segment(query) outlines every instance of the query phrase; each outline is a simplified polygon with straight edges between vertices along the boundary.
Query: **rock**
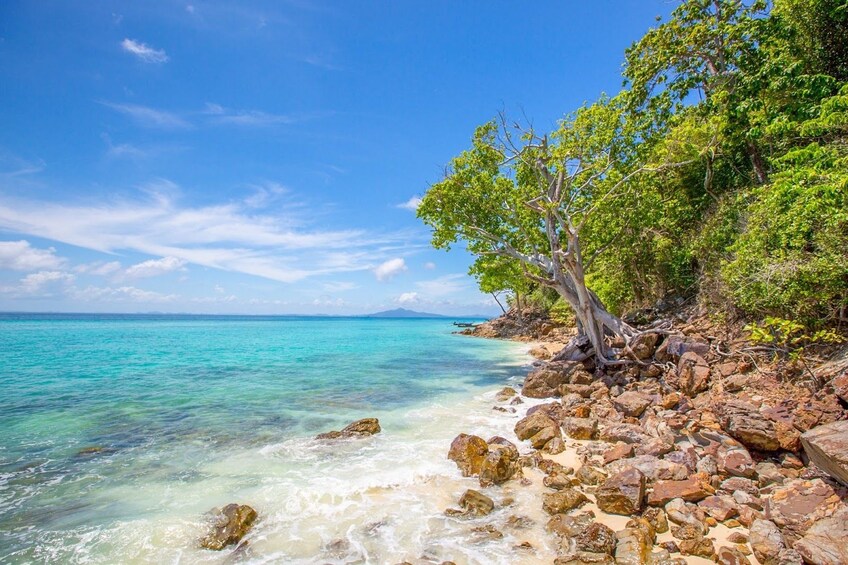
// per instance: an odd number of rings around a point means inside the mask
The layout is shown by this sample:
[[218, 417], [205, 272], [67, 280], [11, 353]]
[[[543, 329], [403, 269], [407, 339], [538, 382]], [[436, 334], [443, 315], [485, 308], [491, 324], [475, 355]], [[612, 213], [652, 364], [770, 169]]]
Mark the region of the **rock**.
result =
[[699, 477], [691, 477], [683, 480], [671, 480], [667, 481], [661, 480], [654, 483], [652, 492], [648, 496], [648, 504], [652, 506], [662, 506], [676, 498], [680, 498], [688, 502], [696, 502], [705, 498], [715, 491]]
[[783, 537], [777, 526], [772, 522], [767, 520], [757, 519], [751, 525], [749, 535], [749, 541], [755, 557], [764, 565], [771, 565], [776, 563], [779, 554], [785, 547]]
[[742, 552], [735, 548], [725, 547], [720, 547], [716, 556], [716, 563], [719, 565], [751, 565], [750, 561]]
[[254, 509], [247, 505], [230, 504], [219, 510], [215, 508], [212, 512], [215, 516], [211, 531], [200, 540], [200, 545], [204, 548], [218, 551], [230, 545], [238, 543], [248, 532], [256, 520], [258, 515]]
[[524, 416], [529, 416], [537, 412], [543, 413], [556, 422], [560, 422], [564, 416], [564, 406], [562, 402], [551, 402], [547, 403], [541, 404], [529, 408]]
[[510, 515], [506, 521], [506, 526], [510, 528], [515, 529], [521, 530], [530, 528], [535, 525], [535, 521], [530, 518], [526, 516], [514, 515]]
[[734, 477], [724, 480], [720, 485], [720, 490], [731, 494], [736, 492], [741, 491], [754, 496], [758, 496], [759, 491], [755, 482], [749, 479], [740, 477]]
[[661, 508], [651, 507], [645, 510], [642, 515], [651, 525], [656, 533], [660, 534], [670, 531], [666, 514]]
[[637, 445], [636, 450], [635, 449], [637, 455], [648, 455], [656, 457], [660, 457], [673, 451], [675, 448], [674, 444], [659, 438], [655, 438]]
[[557, 492], [543, 494], [543, 509], [549, 514], [555, 514], [564, 513], [581, 506], [589, 501], [585, 495], [571, 487]]
[[657, 343], [659, 339], [659, 335], [656, 333], [641, 333], [636, 336], [630, 346], [636, 358], [640, 360], [648, 359], [653, 356], [657, 348]]
[[553, 565], [615, 565], [615, 561], [610, 555], [603, 553], [594, 553], [581, 551], [577, 551], [575, 554], [556, 558]]
[[603, 456], [605, 465], [617, 460], [633, 457], [634, 453], [634, 449], [632, 444], [628, 444], [623, 442], [619, 442], [609, 449], [604, 452]]
[[718, 453], [717, 462], [719, 470], [729, 475], [737, 477], [742, 477], [750, 479], [756, 477], [756, 472], [753, 460], [749, 452], [745, 448], [741, 447], [728, 449], [723, 447], [719, 449]]
[[365, 418], [351, 423], [340, 431], [333, 431], [320, 434], [315, 437], [319, 440], [358, 437], [364, 437], [380, 433], [381, 429], [378, 419], [374, 418]]
[[709, 353], [710, 349], [709, 344], [693, 338], [675, 335], [669, 335], [656, 351], [655, 358], [661, 362], [677, 361], [683, 355], [688, 352], [693, 352], [703, 357]]
[[846, 372], [834, 378], [830, 383], [833, 388], [835, 393], [843, 402], [848, 403], [848, 372]]
[[624, 423], [620, 423], [607, 426], [600, 432], [600, 439], [609, 442], [623, 442], [633, 444], [638, 444], [649, 441], [651, 437], [643, 431], [641, 427], [637, 425]]
[[645, 494], [645, 476], [638, 470], [634, 468], [628, 468], [608, 478], [598, 489], [595, 494], [598, 506], [602, 511], [613, 514], [630, 515], [638, 513], [641, 509]]
[[841, 505], [840, 497], [831, 486], [819, 479], [808, 481], [799, 479], [787, 482], [784, 486], [776, 488], [770, 498], [766, 501], [765, 516], [779, 527], [785, 537], [791, 541], [795, 541], [804, 534], [813, 523], [820, 519], [832, 516]]
[[541, 449], [549, 441], [557, 437], [561, 438], [561, 434], [559, 426], [554, 420], [541, 411], [537, 411], [519, 421], [516, 425], [514, 429], [516, 436], [521, 440], [530, 440], [532, 446], [537, 449]]
[[514, 476], [520, 469], [518, 462], [518, 453], [513, 445], [512, 450], [508, 447], [492, 450], [487, 453], [480, 464], [479, 477], [479, 482], [482, 487], [486, 487], [495, 484], [502, 484]]
[[456, 463], [462, 473], [463, 476], [473, 476], [479, 474], [484, 459], [489, 451], [488, 444], [481, 438], [477, 436], [461, 433], [452, 442], [448, 454], [448, 458]]
[[805, 565], [802, 556], [794, 549], [787, 548], [787, 549], [782, 550], [778, 556], [778, 565]]
[[848, 507], [843, 507], [829, 518], [818, 521], [811, 526], [803, 537], [794, 544], [794, 548], [803, 558], [806, 562], [815, 565], [843, 565], [848, 563], [848, 515]]
[[568, 437], [579, 440], [587, 440], [592, 439], [596, 436], [598, 420], [595, 418], [587, 418], [567, 417], [562, 419], [562, 427]]
[[558, 436], [553, 438], [544, 445], [543, 449], [546, 453], [553, 454], [557, 454], [561, 453], [565, 451], [566, 447], [565, 443], [561, 437]]
[[529, 373], [525, 379], [521, 393], [524, 396], [532, 398], [545, 398], [557, 396], [559, 387], [564, 384], [568, 383], [570, 375], [583, 366], [575, 362], [558, 362], [554, 361], [547, 364]]
[[723, 522], [738, 515], [738, 505], [732, 496], [724, 495], [718, 496], [710, 496], [701, 501], [698, 505], [701, 508], [708, 514], [720, 522]]
[[819, 468], [844, 485], [848, 486], [848, 420], [816, 427], [802, 434], [800, 438], [804, 449], [808, 456]]
[[691, 539], [682, 540], [677, 543], [681, 554], [686, 555], [692, 555], [712, 559], [715, 553], [713, 542], [711, 539], [701, 536]]
[[644, 474], [648, 482], [653, 482], [659, 480], [683, 480], [691, 474], [683, 465], [664, 459], [660, 459], [656, 457], [647, 455], [640, 456], [616, 461], [610, 463], [606, 467], [607, 472], [611, 474], [616, 473], [628, 467], [634, 467]]
[[589, 398], [593, 392], [593, 388], [588, 384], [573, 384], [569, 383], [560, 386], [559, 391], [560, 396], [564, 397], [568, 395], [575, 394], [583, 398]]
[[606, 479], [607, 475], [593, 466], [584, 464], [577, 472], [576, 477], [582, 484], [589, 485], [598, 485]]
[[472, 538], [474, 542], [479, 543], [500, 539], [504, 537], [503, 533], [490, 524], [473, 527], [470, 531], [474, 534]]
[[583, 551], [593, 553], [603, 553], [611, 556], [614, 553], [617, 541], [615, 532], [610, 528], [600, 523], [594, 522], [578, 534], [575, 540], [578, 551]]
[[754, 405], [738, 400], [725, 399], [715, 404], [714, 409], [719, 416], [721, 425], [726, 432], [747, 447], [761, 451], [777, 451], [780, 447], [773, 421], [765, 418]]
[[514, 397], [518, 393], [511, 387], [505, 387], [500, 391], [496, 394], [496, 400], [501, 401], [505, 401], [509, 400]]
[[557, 514], [550, 519], [546, 525], [546, 530], [553, 533], [559, 537], [568, 538], [576, 537], [593, 523], [595, 517], [594, 512], [581, 512], [573, 515]]
[[665, 511], [669, 520], [678, 525], [691, 524], [702, 528], [706, 518], [705, 512], [695, 505], [690, 503], [687, 503], [681, 499], [674, 499], [665, 505]]
[[618, 565], [647, 565], [650, 561], [653, 544], [653, 533], [649, 525], [645, 525], [637, 523], [632, 526], [627, 527], [623, 530], [616, 532], [617, 542], [615, 552], [615, 563]]
[[468, 489], [462, 496], [459, 501], [459, 505], [469, 513], [482, 516], [491, 513], [494, 508], [494, 503], [492, 499], [476, 490]]
[[649, 396], [638, 392], [628, 391], [621, 394], [612, 400], [613, 405], [619, 412], [628, 417], [634, 417], [638, 418], [652, 402]]
[[572, 486], [572, 478], [573, 470], [568, 467], [561, 467], [563, 468], [556, 469], [550, 474], [543, 479], [544, 486], [557, 490], [561, 490]]
[[710, 376], [710, 369], [708, 363], [698, 353], [691, 351], [685, 353], [681, 356], [677, 367], [678, 387], [680, 391], [689, 396], [694, 397], [699, 393], [707, 390]]

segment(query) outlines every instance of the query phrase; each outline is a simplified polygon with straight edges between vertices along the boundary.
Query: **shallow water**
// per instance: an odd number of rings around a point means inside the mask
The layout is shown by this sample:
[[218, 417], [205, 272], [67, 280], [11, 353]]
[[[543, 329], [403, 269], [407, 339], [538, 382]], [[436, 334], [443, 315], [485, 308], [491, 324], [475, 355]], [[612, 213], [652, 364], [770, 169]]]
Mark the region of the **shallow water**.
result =
[[[552, 556], [544, 540], [531, 540], [537, 551], [519, 557], [513, 547], [531, 534], [503, 527], [510, 514], [538, 514], [538, 502], [519, 489], [511, 493], [517, 502], [485, 518], [464, 521], [443, 515], [475, 481], [462, 478], [453, 463], [444, 458], [451, 440], [459, 431], [488, 436], [511, 429], [517, 415], [491, 411], [493, 393], [506, 383], [521, 381], [526, 360], [519, 345], [452, 335], [451, 321], [312, 318], [2, 315], [0, 324], [0, 563], [372, 563], [421, 562], [494, 563], [541, 562]], [[206, 527], [206, 511], [231, 502], [251, 504], [261, 516], [243, 553], [202, 551], [196, 544]], [[313, 435], [370, 415], [380, 419], [384, 433], [369, 439], [334, 442], [314, 442]], [[506, 534], [502, 539], [488, 540], [472, 529], [491, 522]], [[489, 493], [497, 502], [511, 492], [497, 487]]]

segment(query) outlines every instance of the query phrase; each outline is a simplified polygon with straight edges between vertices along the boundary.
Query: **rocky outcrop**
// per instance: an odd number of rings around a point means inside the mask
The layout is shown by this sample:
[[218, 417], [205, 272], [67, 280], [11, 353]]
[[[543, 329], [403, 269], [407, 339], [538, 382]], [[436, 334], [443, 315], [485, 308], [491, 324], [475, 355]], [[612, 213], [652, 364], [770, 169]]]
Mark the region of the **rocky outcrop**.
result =
[[345, 438], [370, 436], [381, 432], [381, 428], [378, 419], [374, 418], [365, 418], [351, 423], [340, 431], [333, 431], [320, 434], [315, 438], [319, 440]]
[[213, 515], [213, 521], [210, 532], [199, 541], [202, 548], [219, 551], [230, 545], [240, 542], [253, 525], [258, 516], [256, 511], [248, 505], [230, 504], [221, 509], [214, 509], [209, 513]]
[[567, 436], [573, 439], [584, 440], [594, 439], [597, 434], [598, 420], [595, 418], [566, 417], [562, 419], [562, 428]]
[[805, 451], [809, 457], [819, 468], [844, 485], [848, 486], [848, 421], [842, 421], [816, 427], [801, 435], [800, 439]]
[[803, 535], [813, 523], [820, 519], [832, 516], [842, 505], [840, 498], [831, 486], [819, 479], [809, 480], [796, 479], [788, 482], [780, 487], [775, 489], [765, 505], [765, 516], [780, 528], [784, 536], [793, 542]]
[[602, 511], [613, 514], [628, 515], [637, 514], [641, 509], [645, 494], [645, 476], [638, 470], [631, 467], [611, 476], [605, 480], [595, 493], [597, 504]]
[[531, 372], [526, 376], [521, 393], [524, 396], [532, 398], [545, 398], [559, 396], [559, 387], [569, 383], [571, 375], [577, 371], [583, 369], [581, 364], [573, 362], [551, 362]]
[[489, 447], [485, 440], [477, 436], [461, 433], [452, 442], [448, 454], [448, 458], [456, 463], [462, 473], [463, 476], [474, 476], [479, 474], [483, 461], [489, 451]]
[[793, 545], [794, 549], [801, 555], [805, 562], [814, 565], [843, 565], [848, 563], [848, 507], [843, 507], [831, 517], [817, 522], [811, 526], [804, 536]]

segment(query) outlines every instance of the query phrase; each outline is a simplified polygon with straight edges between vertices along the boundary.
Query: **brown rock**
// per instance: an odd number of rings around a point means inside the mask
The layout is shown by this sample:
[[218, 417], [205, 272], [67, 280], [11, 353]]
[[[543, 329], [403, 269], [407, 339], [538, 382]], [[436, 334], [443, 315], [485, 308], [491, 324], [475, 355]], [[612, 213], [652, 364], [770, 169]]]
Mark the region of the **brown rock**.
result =
[[624, 423], [620, 423], [607, 426], [600, 432], [600, 439], [609, 442], [622, 442], [636, 444], [649, 441], [651, 437], [643, 431], [641, 427], [637, 425]]
[[602, 483], [606, 478], [608, 476], [598, 469], [590, 465], [584, 464], [577, 472], [576, 477], [582, 484], [589, 485], [596, 485]]
[[603, 553], [597, 553], [578, 551], [573, 554], [561, 557], [559, 557], [554, 561], [554, 565], [615, 565], [615, 561], [610, 555]]
[[686, 555], [691, 555], [703, 557], [708, 559], [712, 559], [715, 553], [713, 542], [711, 539], [702, 536], [691, 539], [682, 540], [677, 543], [681, 554]]
[[848, 486], [848, 421], [842, 421], [816, 427], [806, 432], [800, 438], [805, 451], [809, 457], [818, 467], [843, 484]]
[[691, 397], [695, 396], [699, 393], [707, 390], [710, 376], [710, 369], [708, 363], [699, 355], [692, 351], [685, 353], [681, 356], [677, 366], [678, 386], [681, 392]]
[[555, 514], [564, 513], [581, 506], [589, 501], [585, 495], [571, 487], [557, 492], [543, 494], [543, 509], [549, 514]]
[[636, 358], [640, 360], [644, 360], [653, 356], [657, 348], [657, 343], [659, 339], [659, 335], [655, 333], [641, 333], [633, 340], [630, 346]]
[[750, 561], [742, 552], [735, 548], [725, 547], [720, 547], [716, 556], [716, 563], [719, 565], [751, 565]]
[[654, 533], [647, 521], [643, 524], [638, 522], [616, 533], [617, 542], [615, 552], [615, 563], [618, 565], [646, 565], [650, 562]]
[[449, 449], [448, 458], [455, 462], [464, 476], [473, 476], [479, 474], [482, 463], [489, 450], [488, 444], [481, 438], [477, 436], [461, 433], [453, 441]]
[[843, 507], [831, 517], [819, 521], [812, 525], [801, 539], [794, 544], [794, 548], [803, 558], [805, 562], [815, 565], [843, 565], [848, 563], [848, 507]]
[[532, 446], [537, 449], [541, 448], [553, 438], [558, 437], [561, 439], [561, 434], [559, 426], [555, 421], [541, 411], [532, 414], [519, 421], [515, 427], [516, 436], [521, 440], [530, 440]]
[[500, 391], [496, 394], [496, 400], [500, 401], [504, 401], [509, 400], [514, 397], [518, 393], [511, 387], [505, 387]]
[[538, 369], [530, 372], [525, 379], [521, 393], [524, 396], [532, 398], [545, 398], [557, 396], [559, 387], [564, 384], [568, 383], [570, 375], [583, 365], [573, 362], [551, 362]]
[[718, 496], [710, 496], [701, 501], [698, 505], [701, 508], [708, 514], [720, 522], [723, 522], [738, 515], [739, 514], [738, 505], [732, 496], [722, 495]]
[[769, 565], [775, 563], [780, 552], [785, 546], [782, 534], [778, 528], [774, 523], [767, 520], [756, 519], [751, 525], [749, 535], [749, 541], [755, 557], [764, 565]]
[[560, 437], [558, 436], [553, 438], [544, 445], [543, 449], [546, 453], [553, 454], [558, 454], [563, 452], [566, 448], [565, 441]]
[[634, 417], [638, 418], [652, 402], [649, 396], [638, 392], [628, 391], [621, 394], [612, 400], [612, 403], [619, 412], [628, 417]]
[[823, 518], [830, 517], [841, 505], [840, 497], [831, 486], [819, 479], [808, 481], [799, 479], [790, 481], [775, 489], [772, 495], [766, 502], [765, 516], [779, 527], [786, 538], [793, 542], [802, 536], [813, 523]]
[[575, 540], [578, 551], [582, 551], [594, 553], [602, 553], [610, 555], [614, 553], [616, 545], [616, 534], [612, 529], [600, 523], [594, 522], [578, 534]]
[[719, 450], [717, 461], [719, 470], [729, 475], [737, 477], [742, 477], [750, 479], [756, 477], [756, 472], [753, 460], [749, 452], [743, 447], [723, 449]]
[[544, 486], [557, 490], [561, 490], [572, 486], [573, 475], [573, 470], [568, 467], [561, 467], [563, 468], [556, 469], [550, 474], [543, 479]]
[[642, 517], [648, 520], [656, 533], [661, 534], [669, 531], [669, 526], [667, 516], [663, 509], [655, 507], [649, 507], [643, 512]]
[[714, 410], [719, 414], [721, 425], [727, 433], [747, 447], [762, 451], [777, 451], [780, 447], [774, 424], [771, 420], [766, 419], [754, 405], [738, 400], [723, 399], [714, 406]]
[[567, 538], [571, 538], [577, 536], [590, 525], [594, 522], [595, 514], [590, 511], [588, 512], [581, 512], [573, 515], [559, 514], [553, 515], [546, 525], [546, 530], [560, 537]]
[[675, 335], [669, 335], [657, 350], [654, 357], [661, 362], [677, 361], [681, 356], [687, 352], [694, 352], [701, 356], [707, 355], [710, 350], [709, 344], [694, 338]]
[[629, 468], [609, 477], [598, 489], [595, 493], [598, 507], [603, 511], [611, 514], [630, 515], [638, 513], [641, 509], [645, 494], [645, 476], [638, 470], [634, 468]]
[[589, 398], [593, 391], [591, 385], [587, 384], [574, 384], [568, 383], [560, 386], [559, 391], [560, 396], [566, 396], [570, 394], [575, 394], [583, 398]]
[[705, 498], [714, 492], [714, 489], [704, 482], [702, 478], [693, 476], [687, 479], [674, 481], [665, 481], [661, 480], [654, 483], [652, 492], [648, 496], [648, 504], [652, 506], [662, 506], [676, 498], [680, 498], [688, 502], [696, 502]]
[[514, 448], [504, 447], [502, 448], [493, 450], [486, 454], [480, 465], [479, 476], [479, 482], [482, 487], [486, 487], [495, 484], [502, 484], [514, 476], [520, 469], [518, 462], [518, 452]]
[[579, 440], [586, 440], [593, 439], [596, 435], [598, 422], [596, 418], [587, 418], [567, 417], [562, 419], [562, 427], [568, 437]]
[[632, 457], [634, 453], [634, 449], [632, 444], [628, 444], [623, 442], [619, 442], [609, 449], [604, 452], [603, 456], [605, 465], [615, 461], [627, 458]]
[[211, 531], [199, 541], [203, 548], [214, 550], [221, 550], [226, 546], [238, 543], [248, 532], [257, 518], [256, 510], [247, 505], [229, 504], [220, 510], [216, 509], [211, 512], [215, 515]]
[[482, 516], [491, 513], [494, 508], [494, 503], [492, 499], [478, 491], [469, 489], [462, 496], [459, 501], [459, 505], [469, 513]]
[[320, 440], [368, 436], [380, 433], [381, 429], [378, 419], [374, 418], [365, 418], [351, 423], [340, 431], [333, 431], [320, 434], [315, 438]]
[[843, 402], [848, 403], [848, 372], [844, 372], [844, 373], [834, 378], [830, 383], [833, 388], [835, 393]]

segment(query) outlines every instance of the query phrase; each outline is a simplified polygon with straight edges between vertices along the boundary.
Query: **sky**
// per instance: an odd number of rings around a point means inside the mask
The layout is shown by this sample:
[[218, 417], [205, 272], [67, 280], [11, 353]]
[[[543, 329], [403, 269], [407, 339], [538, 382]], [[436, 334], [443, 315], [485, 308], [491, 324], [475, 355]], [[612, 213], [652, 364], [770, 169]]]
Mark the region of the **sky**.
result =
[[500, 310], [467, 273], [472, 257], [459, 245], [447, 252], [431, 248], [429, 228], [415, 217], [415, 205], [431, 184], [440, 181], [451, 158], [469, 146], [474, 129], [504, 111], [508, 116], [527, 117], [537, 129], [554, 129], [559, 118], [603, 93], [619, 92], [624, 49], [675, 7], [669, 0], [622, 0], [511, 2], [495, 0], [338, 1], [278, 0], [265, 2], [175, 1], [3, 0], [0, 11], [0, 311], [138, 312], [355, 315], [400, 307], [452, 315], [494, 315]]

